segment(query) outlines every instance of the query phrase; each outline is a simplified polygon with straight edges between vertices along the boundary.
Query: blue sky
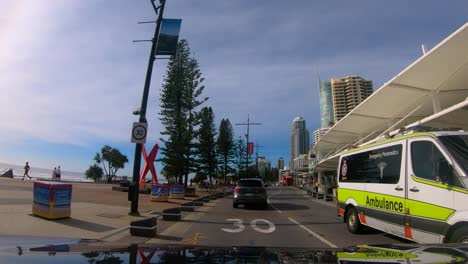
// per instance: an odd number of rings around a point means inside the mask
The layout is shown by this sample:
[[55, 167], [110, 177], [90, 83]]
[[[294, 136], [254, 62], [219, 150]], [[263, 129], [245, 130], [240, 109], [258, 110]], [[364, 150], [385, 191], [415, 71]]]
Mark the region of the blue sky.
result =
[[[311, 132], [319, 127], [318, 74], [323, 79], [357, 74], [374, 81], [375, 90], [419, 57], [423, 43], [431, 48], [467, 22], [468, 2], [464, 0], [456, 1], [270, 1], [167, 0], [165, 18], [182, 18], [181, 38], [187, 39], [205, 78], [205, 94], [211, 98], [207, 103], [213, 107], [217, 122], [222, 118], [229, 118], [233, 124], [246, 121], [248, 113], [253, 121], [263, 123], [251, 129], [251, 140], [264, 146], [259, 152], [275, 162], [278, 157], [289, 157], [289, 137], [291, 122], [296, 115], [304, 117]], [[140, 103], [150, 45], [146, 43], [132, 44], [133, 39], [150, 39], [154, 29], [152, 24], [138, 25], [137, 21], [154, 20], [154, 12], [149, 1], [98, 0], [78, 1], [43, 1], [3, 0], [0, 6], [0, 161], [19, 164], [29, 160], [33, 166], [48, 168], [60, 164], [64, 170], [83, 171], [91, 164], [94, 154], [105, 144], [117, 147], [129, 157], [130, 163], [121, 174], [130, 175], [134, 146], [130, 141], [131, 124], [137, 119], [131, 113]], [[152, 145], [160, 136], [161, 126], [157, 117], [159, 101], [158, 96], [168, 61], [158, 60], [155, 66], [148, 107], [149, 141]], [[235, 127], [236, 137], [245, 134], [245, 127]]]

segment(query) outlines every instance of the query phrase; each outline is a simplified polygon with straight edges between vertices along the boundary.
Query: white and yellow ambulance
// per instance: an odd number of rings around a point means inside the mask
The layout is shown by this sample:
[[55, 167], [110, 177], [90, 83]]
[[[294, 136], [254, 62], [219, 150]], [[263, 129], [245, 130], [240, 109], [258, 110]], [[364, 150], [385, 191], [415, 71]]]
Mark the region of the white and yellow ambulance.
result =
[[348, 150], [340, 154], [338, 169], [338, 183], [337, 198], [339, 215], [343, 217], [349, 231], [353, 233], [359, 233], [364, 225], [401, 237], [423, 243], [438, 243], [447, 242], [468, 243], [468, 133], [459, 131], [416, 132], [408, 130], [396, 136]]

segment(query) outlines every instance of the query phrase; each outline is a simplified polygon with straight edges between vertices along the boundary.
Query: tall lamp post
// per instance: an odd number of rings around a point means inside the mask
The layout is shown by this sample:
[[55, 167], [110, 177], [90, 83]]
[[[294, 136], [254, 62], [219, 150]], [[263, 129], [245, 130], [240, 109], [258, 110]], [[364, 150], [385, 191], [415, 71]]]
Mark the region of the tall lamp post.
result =
[[[153, 39], [152, 40], [152, 45], [149, 57], [148, 65], [141, 104], [139, 111], [139, 122], [143, 123], [147, 123], [146, 117], [146, 113], [148, 97], [152, 74], [156, 51], [159, 34], [161, 26], [161, 22], [163, 18], [163, 14], [166, 0], [159, 0], [160, 4], [158, 7], [154, 4], [155, 0], [150, 0], [155, 12], [158, 16], [156, 23], [156, 26]], [[138, 208], [139, 188], [139, 180], [141, 161], [142, 143], [136, 143], [134, 159], [133, 172], [131, 187], [133, 187], [129, 191], [129, 199], [131, 200], [131, 204], [130, 215], [139, 216]]]
[[243, 125], [247, 126], [247, 133], [245, 135], [247, 140], [246, 157], [246, 177], [248, 177], [248, 170], [249, 152], [249, 136], [250, 126], [253, 125], [261, 125], [261, 123], [250, 122], [250, 119], [248, 114], [248, 118], [247, 123], [239, 123], [235, 125]]

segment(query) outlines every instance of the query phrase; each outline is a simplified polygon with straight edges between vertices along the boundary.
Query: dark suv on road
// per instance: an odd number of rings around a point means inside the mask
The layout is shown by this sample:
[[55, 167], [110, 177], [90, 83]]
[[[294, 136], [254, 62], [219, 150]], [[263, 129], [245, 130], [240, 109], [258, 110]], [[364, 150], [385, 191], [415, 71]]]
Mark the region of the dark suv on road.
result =
[[252, 178], [243, 179], [239, 180], [237, 185], [234, 190], [233, 203], [233, 208], [237, 208], [239, 204], [254, 204], [261, 205], [265, 210], [268, 206], [267, 199], [267, 194], [266, 189], [263, 183], [260, 179]]

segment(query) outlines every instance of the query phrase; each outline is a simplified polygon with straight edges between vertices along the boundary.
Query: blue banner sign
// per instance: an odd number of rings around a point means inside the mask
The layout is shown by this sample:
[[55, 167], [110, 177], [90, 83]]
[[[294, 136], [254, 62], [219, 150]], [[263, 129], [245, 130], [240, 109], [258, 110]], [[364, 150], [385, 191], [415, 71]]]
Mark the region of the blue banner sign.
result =
[[182, 19], [163, 19], [161, 25], [160, 33], [159, 34], [156, 52], [156, 55], [174, 55], [176, 52], [177, 46], [181, 25]]

